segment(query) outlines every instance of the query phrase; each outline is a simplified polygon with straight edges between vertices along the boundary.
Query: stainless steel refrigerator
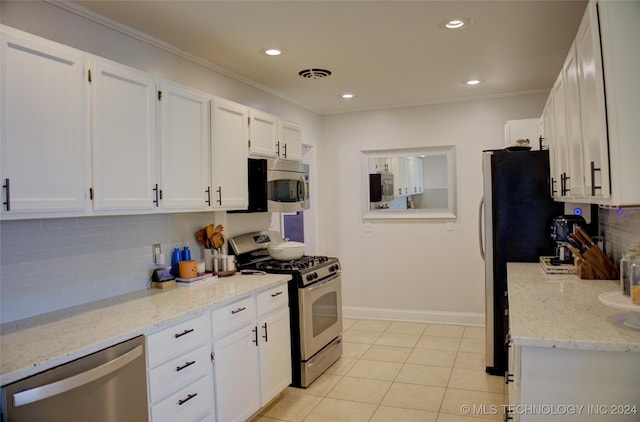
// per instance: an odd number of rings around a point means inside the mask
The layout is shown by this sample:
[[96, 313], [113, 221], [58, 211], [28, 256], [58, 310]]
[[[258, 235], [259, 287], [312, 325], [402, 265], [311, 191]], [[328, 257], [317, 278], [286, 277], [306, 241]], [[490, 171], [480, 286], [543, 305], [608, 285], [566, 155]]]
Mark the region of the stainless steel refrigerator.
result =
[[527, 151], [497, 150], [483, 152], [484, 197], [481, 203], [479, 220], [480, 230], [480, 248], [485, 262], [486, 312], [486, 372], [496, 375], [504, 375], [507, 365], [508, 304], [507, 289], [507, 262], [538, 262], [540, 257], [553, 255], [554, 243], [550, 236], [550, 227], [553, 216], [563, 215], [564, 205], [551, 199], [549, 180], [549, 155], [547, 150], [539, 151]]

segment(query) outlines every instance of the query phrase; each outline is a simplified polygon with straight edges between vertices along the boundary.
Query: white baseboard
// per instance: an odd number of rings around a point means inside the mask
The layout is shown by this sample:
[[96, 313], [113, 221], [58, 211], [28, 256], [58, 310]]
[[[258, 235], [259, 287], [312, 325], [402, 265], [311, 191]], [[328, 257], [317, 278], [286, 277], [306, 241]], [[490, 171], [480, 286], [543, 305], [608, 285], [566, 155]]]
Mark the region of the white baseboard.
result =
[[377, 308], [347, 306], [343, 306], [343, 317], [347, 318], [362, 319], [377, 319], [399, 321], [419, 322], [462, 325], [485, 326], [485, 317], [484, 313], [473, 313], [430, 311], [403, 309]]

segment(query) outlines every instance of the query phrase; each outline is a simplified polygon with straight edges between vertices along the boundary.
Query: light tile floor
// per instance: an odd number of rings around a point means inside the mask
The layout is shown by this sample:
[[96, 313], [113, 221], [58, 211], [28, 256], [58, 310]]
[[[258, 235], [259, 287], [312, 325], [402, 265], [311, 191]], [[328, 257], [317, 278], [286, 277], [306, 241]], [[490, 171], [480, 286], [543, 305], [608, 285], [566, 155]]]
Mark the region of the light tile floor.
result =
[[307, 389], [287, 388], [282, 395], [260, 413], [252, 422], [298, 421], [393, 422], [478, 422], [504, 419], [502, 406], [507, 403], [505, 378], [488, 375], [485, 371], [485, 336], [483, 327], [371, 320], [344, 319], [344, 355]]

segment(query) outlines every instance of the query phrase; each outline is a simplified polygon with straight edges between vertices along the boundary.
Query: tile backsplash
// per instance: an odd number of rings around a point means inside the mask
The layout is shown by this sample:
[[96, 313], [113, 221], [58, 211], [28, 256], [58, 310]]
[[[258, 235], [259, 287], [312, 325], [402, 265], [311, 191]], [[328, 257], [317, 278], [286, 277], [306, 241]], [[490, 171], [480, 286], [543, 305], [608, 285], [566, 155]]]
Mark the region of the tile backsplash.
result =
[[640, 207], [635, 208], [605, 209], [600, 209], [600, 215], [599, 219], [601, 231], [605, 233], [605, 252], [616, 261], [619, 261], [624, 251], [636, 247], [640, 242]]
[[93, 217], [33, 220], [3, 221], [0, 226], [0, 319], [3, 323], [146, 288], [149, 282], [150, 270], [154, 268], [151, 244], [160, 243], [168, 266], [173, 247], [182, 246], [184, 242], [191, 247], [193, 259], [200, 259], [202, 251], [195, 241], [194, 232], [214, 221], [214, 213], [186, 213], [130, 216]]

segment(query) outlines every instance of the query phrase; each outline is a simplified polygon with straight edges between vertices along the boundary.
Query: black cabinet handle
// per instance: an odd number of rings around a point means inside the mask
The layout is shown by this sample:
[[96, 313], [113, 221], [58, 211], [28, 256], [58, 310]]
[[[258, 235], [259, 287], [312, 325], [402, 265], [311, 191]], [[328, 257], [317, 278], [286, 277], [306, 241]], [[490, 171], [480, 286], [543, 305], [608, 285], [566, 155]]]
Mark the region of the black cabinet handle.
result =
[[268, 343], [268, 335], [267, 328], [267, 324], [266, 321], [262, 327], [264, 328], [264, 333], [263, 337], [266, 343], [267, 341]]
[[181, 366], [177, 366], [176, 368], [176, 372], [178, 372], [194, 364], [195, 364], [196, 361], [194, 359], [193, 361], [189, 361], [185, 362], [185, 364]]
[[3, 187], [5, 189], [6, 201], [2, 203], [6, 207], [6, 211], [10, 211], [10, 179], [6, 177]]
[[283, 157], [286, 158], [287, 158], [287, 145], [286, 143], [283, 145], [284, 153]]
[[558, 182], [555, 180], [556, 179], [552, 177], [551, 180], [551, 195], [554, 196], [556, 195], [557, 191], [555, 188], [555, 184]]
[[209, 205], [207, 206], [211, 206], [211, 187], [207, 187], [206, 191], [205, 191], [207, 195], [207, 200], [205, 202]]
[[222, 198], [221, 191], [221, 187], [220, 185], [216, 191], [218, 195], [218, 199], [215, 201], [220, 205], [222, 205]]
[[252, 332], [254, 333], [254, 339], [251, 341], [254, 342], [257, 348], [258, 344], [258, 331], [257, 326], [254, 326], [253, 330], [252, 328]]
[[174, 334], [174, 336], [176, 339], [190, 333], [194, 331], [194, 329], [185, 329], [183, 332]]
[[598, 189], [602, 189], [602, 185], [596, 186], [595, 181], [595, 173], [597, 172], [601, 172], [601, 168], [596, 168], [595, 166], [595, 162], [591, 161], [590, 165], [591, 169], [591, 196], [595, 196], [597, 188]]
[[272, 292], [271, 297], [276, 297], [284, 293], [282, 292], [284, 291], [279, 291], [277, 292], [273, 293]]
[[157, 208], [159, 205], [159, 189], [158, 184], [155, 184], [155, 187], [152, 189], [155, 193], [155, 200], [152, 201], [155, 205]]
[[182, 405], [184, 404], [198, 395], [198, 393], [192, 393], [194, 394], [189, 394], [188, 393], [187, 398], [178, 400], [178, 405]]
[[237, 310], [233, 310], [232, 309], [231, 314], [236, 314], [245, 310], [246, 310], [246, 307], [243, 307], [239, 308], [235, 309]]
[[280, 142], [279, 140], [276, 144], [277, 155], [279, 158], [280, 154]]
[[514, 382], [514, 378], [513, 380], [514, 375], [507, 372], [506, 374], [505, 372], [505, 384], [508, 384]]

